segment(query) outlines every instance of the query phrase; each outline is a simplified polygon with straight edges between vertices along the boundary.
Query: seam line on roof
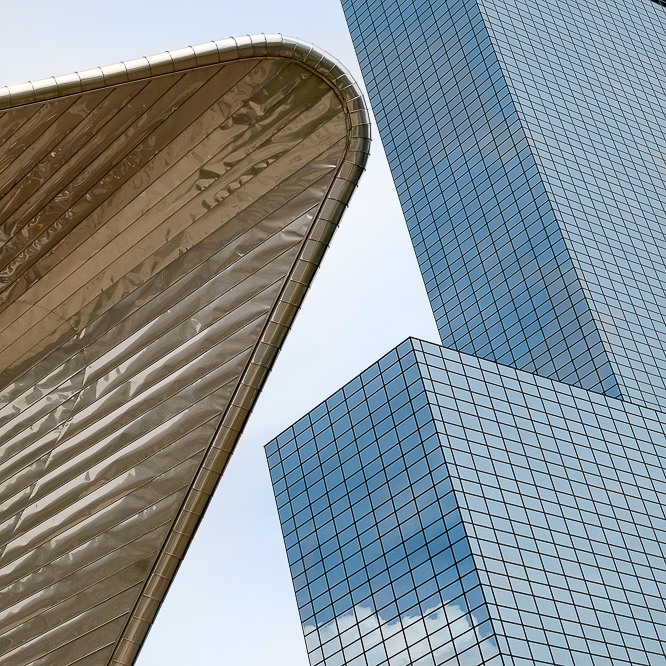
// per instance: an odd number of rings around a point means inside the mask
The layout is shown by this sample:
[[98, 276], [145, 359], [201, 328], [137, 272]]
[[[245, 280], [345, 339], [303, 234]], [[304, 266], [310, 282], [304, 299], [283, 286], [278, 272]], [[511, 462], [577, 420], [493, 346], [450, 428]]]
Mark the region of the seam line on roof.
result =
[[[303, 296], [364, 169], [370, 143], [369, 116], [360, 91], [347, 71], [335, 60], [317, 48], [298, 40], [277, 35], [261, 35], [254, 37], [244, 37], [215, 42], [90, 70], [9, 87], [0, 88], [0, 109], [7, 109], [157, 76], [243, 59], [278, 58], [298, 63], [324, 80], [337, 95], [345, 111], [346, 149], [332, 182], [288, 275], [281, 293], [269, 316], [259, 340], [250, 352], [250, 360], [242, 374], [227, 409], [220, 416], [219, 427], [174, 520], [172, 529], [160, 548], [160, 554], [127, 621], [109, 663], [126, 666], [133, 663], [167, 589], [162, 583], [172, 579], [185, 553], [207, 504], [233, 450], [260, 389], [302, 302]], [[159, 594], [148, 594], [157, 579]]]

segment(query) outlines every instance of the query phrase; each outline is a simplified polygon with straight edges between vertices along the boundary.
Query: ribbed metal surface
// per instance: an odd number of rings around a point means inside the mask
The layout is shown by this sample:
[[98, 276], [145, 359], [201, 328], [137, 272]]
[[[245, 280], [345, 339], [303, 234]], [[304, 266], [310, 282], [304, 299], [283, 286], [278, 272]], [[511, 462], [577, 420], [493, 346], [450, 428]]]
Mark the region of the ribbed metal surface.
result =
[[354, 82], [335, 62], [311, 47], [284, 38], [264, 36], [211, 44], [80, 74], [1, 90], [0, 133], [0, 624], [0, 664], [132, 664], [344, 208], [362, 171], [369, 143], [367, 116]]

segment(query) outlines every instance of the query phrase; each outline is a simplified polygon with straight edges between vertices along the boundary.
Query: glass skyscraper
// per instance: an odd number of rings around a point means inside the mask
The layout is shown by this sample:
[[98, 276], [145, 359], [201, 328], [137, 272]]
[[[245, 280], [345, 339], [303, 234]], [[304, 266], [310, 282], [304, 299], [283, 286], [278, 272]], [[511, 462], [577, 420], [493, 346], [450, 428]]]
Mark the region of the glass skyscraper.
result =
[[661, 120], [666, 113], [666, 8], [650, 0], [539, 3], [526, 0], [457, 0], [451, 1], [343, 0], [343, 5], [444, 345], [504, 364], [641, 404], [666, 408], [666, 126]]
[[313, 666], [428, 666], [436, 665], [664, 666], [666, 662], [666, 515], [666, 414], [410, 338], [266, 446], [267, 454], [309, 655]]
[[444, 346], [407, 340], [272, 442], [266, 450], [312, 666], [500, 665], [507, 666], [666, 666], [666, 126], [666, 7], [651, 0], [539, 3], [522, 0], [342, 0], [345, 12]]

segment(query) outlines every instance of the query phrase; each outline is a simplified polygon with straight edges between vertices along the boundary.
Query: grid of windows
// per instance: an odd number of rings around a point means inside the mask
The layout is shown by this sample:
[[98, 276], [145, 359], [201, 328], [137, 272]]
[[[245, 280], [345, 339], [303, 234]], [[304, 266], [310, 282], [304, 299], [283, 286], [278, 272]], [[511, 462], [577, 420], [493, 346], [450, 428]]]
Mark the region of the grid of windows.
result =
[[267, 453], [312, 664], [392, 665], [423, 664], [534, 666], [666, 666], [666, 512], [666, 415], [417, 340], [408, 340], [268, 445]]
[[527, 136], [520, 123], [476, 0], [403, 2], [399, 0], [345, 0], [343, 4], [380, 131], [444, 345], [513, 366], [614, 395], [620, 395], [616, 381], [538, 171]]
[[664, 506], [666, 495], [666, 414], [611, 399], [425, 343], [415, 343], [426, 388], [459, 505], [502, 653], [510, 654], [515, 665], [552, 664], [574, 666], [666, 665], [666, 524]]
[[666, 126], [653, 120], [666, 115], [666, 12], [647, 0], [608, 0], [602, 3], [571, 1], [544, 4], [523, 0], [479, 0], [479, 6], [521, 122], [533, 139], [533, 152], [575, 266], [580, 275], [587, 300], [592, 304], [625, 400], [666, 407]]
[[408, 666], [501, 664], [479, 581], [414, 353], [393, 352], [266, 446], [283, 532], [311, 663], [332, 666]]
[[666, 124], [666, 17], [663, 0], [536, 3], [531, 0], [341, 0], [445, 348], [409, 339], [266, 447], [312, 665], [392, 666], [450, 664], [460, 666], [666, 666]]
[[345, 12], [444, 345], [487, 359], [637, 403], [666, 408], [666, 127], [656, 119], [666, 114], [666, 13], [650, 0], [611, 0], [602, 4], [571, 0], [541, 4], [526, 0], [342, 0]]

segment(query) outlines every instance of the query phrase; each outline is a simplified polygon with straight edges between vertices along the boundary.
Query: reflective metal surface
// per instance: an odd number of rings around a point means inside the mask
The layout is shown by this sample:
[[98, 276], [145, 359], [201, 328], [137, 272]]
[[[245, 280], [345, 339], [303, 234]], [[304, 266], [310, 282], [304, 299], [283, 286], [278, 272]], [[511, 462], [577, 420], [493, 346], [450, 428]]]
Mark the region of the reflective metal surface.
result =
[[0, 664], [132, 664], [340, 217], [363, 170], [369, 144], [368, 119], [360, 93], [346, 71], [316, 48], [275, 35], [218, 42], [0, 91], [0, 196]]

